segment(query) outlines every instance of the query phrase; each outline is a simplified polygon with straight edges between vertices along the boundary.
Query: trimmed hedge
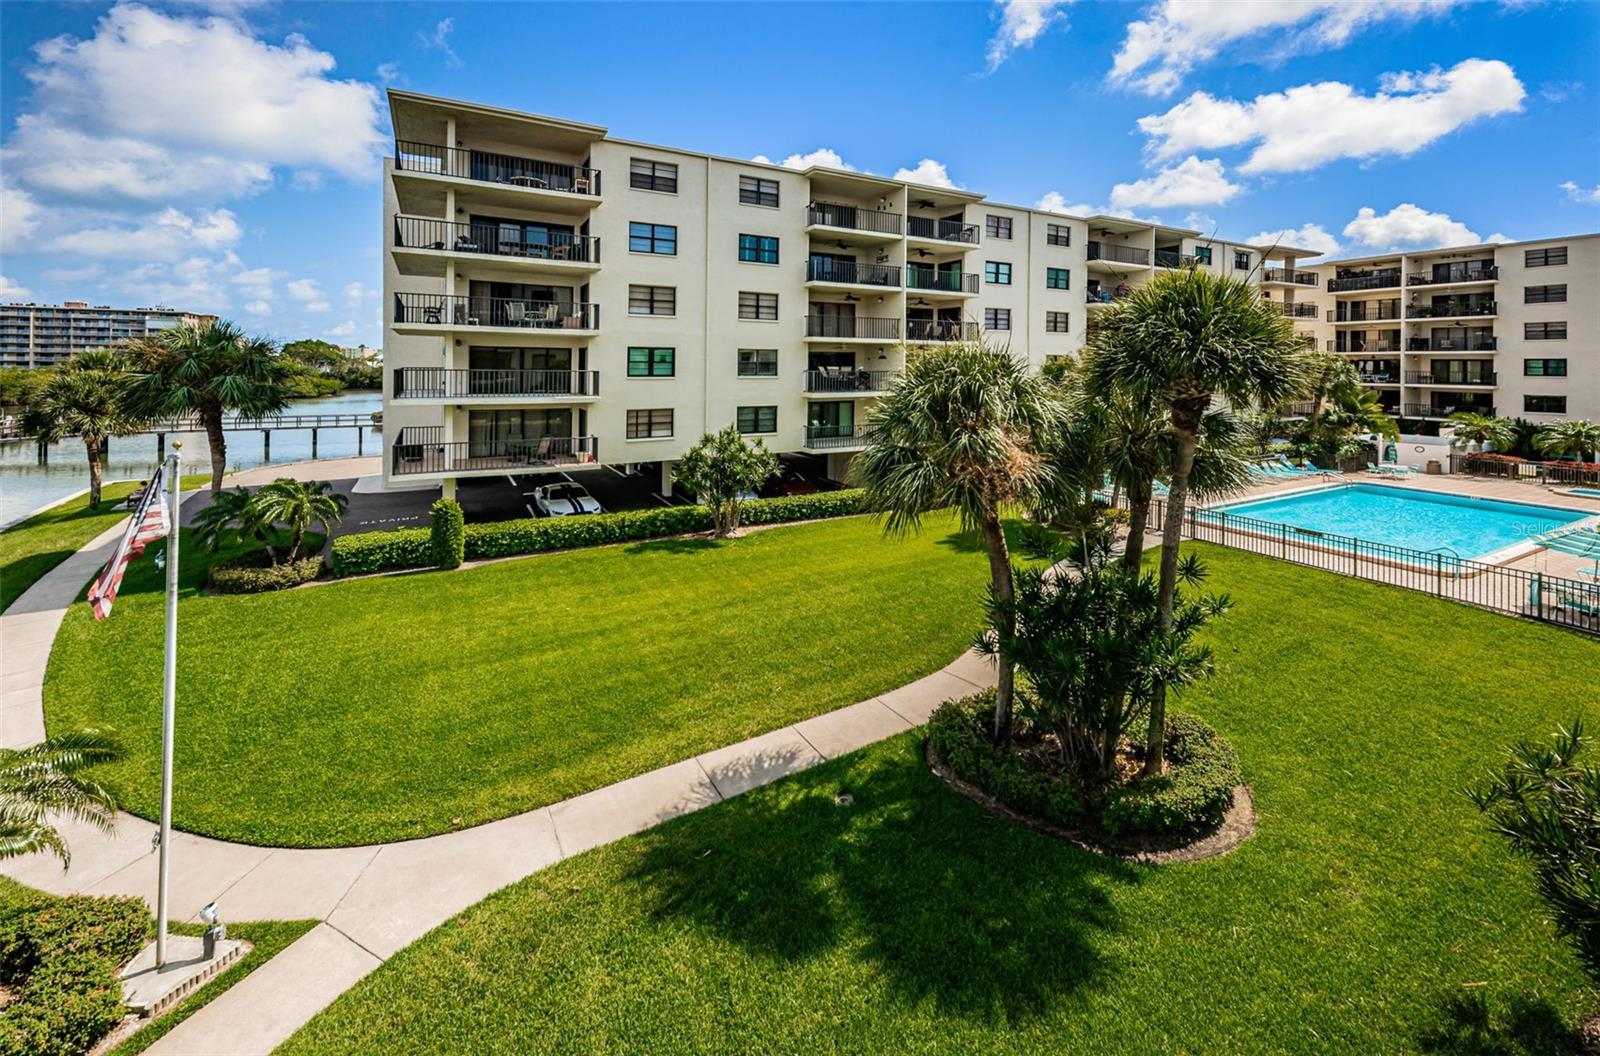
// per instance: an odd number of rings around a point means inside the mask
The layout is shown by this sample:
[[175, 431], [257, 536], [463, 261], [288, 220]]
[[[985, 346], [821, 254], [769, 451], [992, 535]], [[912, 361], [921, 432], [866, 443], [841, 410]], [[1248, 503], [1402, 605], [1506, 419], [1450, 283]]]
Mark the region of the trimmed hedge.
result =
[[430, 509], [430, 542], [432, 563], [441, 568], [451, 569], [460, 567], [464, 559], [464, 513], [459, 503], [452, 499], [441, 498], [433, 503]]
[[323, 562], [319, 554], [271, 565], [264, 550], [256, 550], [237, 557], [214, 562], [208, 569], [208, 585], [214, 592], [225, 594], [243, 594], [288, 589], [316, 579], [321, 571]]
[[[613, 544], [708, 531], [713, 527], [711, 513], [703, 506], [668, 506], [638, 511], [468, 524], [464, 527], [464, 557], [470, 559], [515, 556], [549, 551]], [[331, 559], [335, 576], [345, 576], [434, 565], [430, 529], [402, 529], [341, 536], [333, 541]], [[745, 527], [855, 515], [865, 511], [859, 489], [751, 500], [744, 504], [741, 520]]]
[[1055, 780], [1012, 751], [999, 749], [991, 739], [996, 692], [988, 690], [971, 697], [946, 701], [928, 718], [928, 736], [936, 751], [953, 772], [1018, 812], [1076, 829], [1090, 819], [1089, 804], [1074, 782]]
[[1113, 791], [1099, 814], [1102, 828], [1115, 835], [1130, 833], [1174, 833], [1208, 828], [1219, 824], [1231, 805], [1233, 789], [1244, 780], [1235, 751], [1211, 727], [1193, 716], [1173, 715], [1167, 721], [1167, 745], [1168, 771], [1158, 778], [1142, 780]]

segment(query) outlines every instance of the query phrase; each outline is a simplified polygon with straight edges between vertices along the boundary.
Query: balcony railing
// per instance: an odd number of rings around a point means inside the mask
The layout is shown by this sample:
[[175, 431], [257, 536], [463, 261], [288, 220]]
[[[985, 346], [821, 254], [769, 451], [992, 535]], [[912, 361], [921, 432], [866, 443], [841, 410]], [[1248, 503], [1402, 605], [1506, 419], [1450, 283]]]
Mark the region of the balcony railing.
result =
[[958, 272], [938, 271], [928, 268], [911, 265], [906, 270], [906, 287], [913, 289], [951, 293], [977, 293], [979, 289], [979, 276], [975, 274], [962, 274]]
[[1460, 268], [1452, 268], [1446, 273], [1432, 273], [1412, 274], [1407, 277], [1407, 286], [1414, 286], [1462, 283], [1497, 280], [1498, 276], [1498, 267], [1487, 266]]
[[823, 257], [814, 257], [808, 260], [807, 271], [807, 281], [899, 287], [901, 282], [901, 269], [897, 266], [840, 261]]
[[1399, 385], [1399, 376], [1397, 371], [1369, 371], [1367, 372], [1359, 372], [1359, 378], [1364, 384], [1385, 385]]
[[1315, 304], [1307, 303], [1298, 303], [1276, 302], [1278, 313], [1284, 316], [1298, 318], [1316, 318], [1319, 310]]
[[1317, 286], [1320, 280], [1318, 274], [1313, 272], [1279, 268], [1265, 268], [1262, 273], [1262, 281], [1309, 286]]
[[806, 393], [849, 393], [880, 392], [886, 390], [898, 372], [858, 370], [851, 368], [824, 368], [805, 371], [804, 379]]
[[1459, 412], [1468, 412], [1491, 417], [1495, 415], [1497, 409], [1493, 406], [1477, 404], [1426, 404], [1408, 403], [1403, 406], [1403, 416], [1409, 418], [1448, 418], [1451, 414]]
[[902, 230], [902, 219], [901, 214], [840, 203], [814, 202], [807, 206], [807, 224], [850, 229], [898, 236]]
[[1412, 338], [1408, 340], [1407, 350], [1414, 352], [1439, 351], [1466, 352], [1488, 352], [1497, 350], [1497, 338], [1492, 336], [1472, 336], [1460, 339], [1439, 337], [1429, 338]]
[[1140, 247], [1104, 243], [1090, 240], [1086, 245], [1087, 260], [1101, 260], [1147, 266], [1150, 262], [1150, 251]]
[[1382, 353], [1397, 353], [1401, 351], [1401, 342], [1397, 339], [1376, 339], [1364, 341], [1349, 342], [1334, 340], [1328, 342], [1327, 351], [1345, 354]]
[[1497, 314], [1497, 302], [1454, 302], [1449, 304], [1422, 305], [1410, 306], [1407, 311], [1407, 317], [1413, 319], [1492, 316]]
[[977, 226], [956, 221], [913, 216], [907, 218], [907, 235], [912, 237], [976, 245], [979, 240], [979, 230]]
[[815, 450], [853, 448], [863, 445], [872, 432], [871, 428], [862, 422], [848, 426], [807, 425], [804, 446]]
[[585, 166], [410, 141], [398, 140], [396, 144], [396, 166], [398, 170], [450, 176], [490, 183], [595, 196], [601, 193], [601, 175], [599, 171]]
[[1356, 322], [1401, 321], [1402, 315], [1398, 302], [1385, 302], [1372, 305], [1354, 304], [1340, 304], [1336, 309], [1327, 311], [1327, 322]]
[[898, 340], [900, 335], [900, 319], [893, 317], [871, 317], [855, 316], [807, 315], [805, 323], [807, 337], [822, 338], [859, 338], [892, 341]]
[[597, 304], [571, 301], [540, 301], [523, 299], [416, 293], [395, 293], [395, 324], [513, 327], [541, 330], [592, 330], [598, 327], [599, 309]]
[[1132, 291], [1124, 290], [1106, 289], [1102, 287], [1091, 287], [1085, 290], [1086, 304], [1107, 304], [1125, 297]]
[[913, 342], [930, 342], [975, 341], [979, 336], [979, 328], [977, 323], [940, 320], [907, 320], [907, 340]]
[[593, 436], [571, 436], [442, 442], [442, 427], [403, 428], [392, 450], [391, 474], [396, 475], [421, 474], [445, 474], [480, 470], [517, 471], [580, 465], [597, 461], [598, 439]]
[[1476, 377], [1462, 377], [1452, 378], [1448, 375], [1435, 372], [1406, 372], [1406, 384], [1450, 387], [1459, 386], [1492, 386], [1497, 384], [1495, 372], [1486, 372]]
[[394, 219], [395, 248], [446, 250], [458, 253], [480, 254], [527, 259], [599, 263], [599, 238], [594, 236], [578, 236], [561, 233], [549, 233], [539, 238], [522, 237], [528, 233], [495, 224], [470, 224], [419, 217], [396, 215]]
[[457, 369], [424, 367], [407, 367], [394, 370], [394, 398], [443, 399], [482, 397], [590, 397], [599, 395], [599, 372], [592, 370]]
[[1394, 270], [1367, 274], [1339, 277], [1329, 280], [1327, 287], [1330, 292], [1341, 292], [1383, 289], [1400, 286], [1401, 279], [1399, 270]]
[[1158, 249], [1153, 252], [1156, 266], [1174, 269], [1182, 267], [1191, 267], [1197, 263], [1197, 257], [1190, 254], [1181, 254], [1178, 250]]
[[1310, 415], [1315, 408], [1315, 403], [1311, 401], [1297, 401], [1284, 404], [1280, 413], [1287, 417], [1305, 417]]

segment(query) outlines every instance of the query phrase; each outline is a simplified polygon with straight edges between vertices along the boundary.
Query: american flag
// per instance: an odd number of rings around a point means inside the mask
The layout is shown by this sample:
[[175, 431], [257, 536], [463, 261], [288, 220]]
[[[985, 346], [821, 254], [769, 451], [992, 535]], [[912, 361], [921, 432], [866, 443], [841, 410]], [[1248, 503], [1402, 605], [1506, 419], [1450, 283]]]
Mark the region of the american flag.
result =
[[100, 621], [108, 617], [127, 566], [132, 560], [140, 556], [149, 542], [166, 537], [169, 530], [168, 513], [164, 498], [166, 468], [164, 464], [159, 467], [146, 488], [110, 561], [89, 591], [88, 598], [95, 618]]

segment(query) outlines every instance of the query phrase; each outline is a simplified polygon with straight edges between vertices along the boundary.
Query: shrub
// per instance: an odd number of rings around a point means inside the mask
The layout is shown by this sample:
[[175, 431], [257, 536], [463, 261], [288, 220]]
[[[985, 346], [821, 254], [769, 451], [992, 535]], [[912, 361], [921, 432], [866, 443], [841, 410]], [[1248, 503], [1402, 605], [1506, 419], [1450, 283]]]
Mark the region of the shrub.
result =
[[431, 535], [427, 529], [411, 528], [344, 535], [335, 539], [331, 548], [330, 559], [334, 576], [346, 576], [372, 573], [389, 569], [426, 567], [431, 560]]
[[14, 983], [31, 972], [44, 961], [68, 953], [87, 953], [120, 963], [133, 958], [145, 941], [150, 929], [149, 915], [140, 899], [128, 897], [109, 898], [75, 895], [44, 899], [0, 921], [0, 982]]
[[1089, 817], [1088, 804], [1073, 780], [1056, 780], [1014, 751], [998, 747], [991, 738], [995, 691], [989, 689], [975, 696], [943, 703], [928, 720], [928, 736], [938, 754], [956, 775], [973, 784], [1015, 810], [1071, 828], [1081, 826]]
[[459, 568], [464, 559], [464, 516], [461, 506], [454, 499], [442, 498], [433, 503], [430, 509], [430, 542], [433, 565], [445, 569]]
[[315, 579], [320, 574], [323, 562], [319, 554], [271, 565], [265, 550], [255, 550], [239, 556], [214, 562], [208, 569], [208, 584], [211, 589], [221, 594], [242, 594], [287, 589]]
[[1204, 722], [1191, 716], [1170, 716], [1167, 723], [1167, 772], [1114, 789], [1100, 811], [1100, 826], [1110, 834], [1175, 834], [1205, 829], [1219, 824], [1231, 805], [1233, 789], [1243, 780], [1234, 749]]
[[673, 470], [674, 479], [697, 495], [713, 516], [715, 534], [721, 538], [738, 528], [745, 494], [759, 487], [780, 471], [778, 457], [764, 446], [762, 439], [748, 440], [731, 424], [717, 432], [704, 434], [682, 457]]

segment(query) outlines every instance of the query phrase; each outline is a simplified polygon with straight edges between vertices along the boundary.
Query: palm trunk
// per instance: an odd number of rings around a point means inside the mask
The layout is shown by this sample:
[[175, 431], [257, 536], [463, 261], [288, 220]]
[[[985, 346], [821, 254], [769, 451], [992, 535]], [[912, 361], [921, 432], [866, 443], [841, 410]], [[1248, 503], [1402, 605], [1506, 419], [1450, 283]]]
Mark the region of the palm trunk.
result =
[[[1179, 559], [1179, 547], [1190, 477], [1197, 447], [1200, 413], [1182, 405], [1172, 408], [1171, 420], [1176, 448], [1171, 482], [1166, 502], [1158, 588], [1158, 608], [1161, 629], [1164, 634], [1171, 630]], [[1158, 681], [1152, 689], [1143, 775], [1158, 775], [1165, 770], [1164, 749], [1166, 685]]]
[[1137, 570], [1142, 562], [1143, 540], [1148, 522], [1151, 499], [1148, 491], [1136, 492], [1130, 489], [1129, 498], [1129, 534], [1125, 544], [1123, 559], [1124, 566], [1131, 570]]
[[221, 410], [207, 410], [200, 413], [207, 436], [212, 470], [211, 491], [216, 492], [222, 491], [222, 482], [225, 470], [226, 452], [226, 443], [222, 425]]
[[[287, 560], [292, 564], [298, 557], [300, 549], [303, 542], [304, 531], [304, 527], [296, 525], [292, 532], [291, 541], [291, 546]], [[272, 563], [276, 564], [275, 557]]]
[[[996, 597], [1008, 602], [1014, 599], [1014, 584], [1007, 545], [997, 511], [991, 511], [985, 515], [982, 526], [991, 570], [992, 586]], [[1008, 745], [1011, 738], [1013, 719], [1014, 663], [1002, 646], [997, 658], [997, 692], [994, 729], [996, 744]]]
[[89, 509], [94, 510], [98, 509], [102, 498], [103, 469], [101, 453], [101, 441], [97, 439], [84, 438], [90, 478], [89, 493]]

